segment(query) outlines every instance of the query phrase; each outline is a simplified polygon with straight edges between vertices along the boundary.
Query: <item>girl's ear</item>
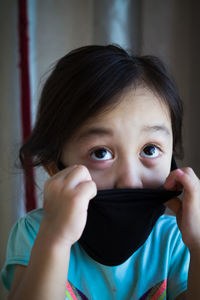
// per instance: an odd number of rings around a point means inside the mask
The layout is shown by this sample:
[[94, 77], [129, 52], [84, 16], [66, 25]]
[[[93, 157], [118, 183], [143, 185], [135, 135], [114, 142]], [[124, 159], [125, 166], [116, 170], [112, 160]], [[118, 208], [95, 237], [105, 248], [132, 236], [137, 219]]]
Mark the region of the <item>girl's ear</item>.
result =
[[44, 168], [50, 176], [52, 176], [59, 172], [59, 170], [55, 162], [53, 162], [49, 163], [49, 164], [44, 166]]

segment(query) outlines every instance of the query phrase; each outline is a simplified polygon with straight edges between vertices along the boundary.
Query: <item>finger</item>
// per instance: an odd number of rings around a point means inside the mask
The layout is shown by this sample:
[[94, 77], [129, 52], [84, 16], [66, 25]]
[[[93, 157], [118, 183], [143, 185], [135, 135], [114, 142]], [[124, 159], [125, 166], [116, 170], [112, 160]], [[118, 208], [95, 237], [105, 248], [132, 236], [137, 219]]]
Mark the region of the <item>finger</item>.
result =
[[181, 185], [184, 190], [185, 199], [190, 199], [191, 202], [191, 200], [196, 198], [196, 195], [200, 195], [200, 182], [198, 178], [195, 174], [193, 170], [190, 168], [181, 168], [183, 169], [178, 169], [170, 173], [170, 174], [167, 178], [165, 183], [164, 186], [167, 189], [175, 189], [177, 185], [179, 188]]
[[46, 194], [48, 194], [48, 191], [49, 189], [52, 185], [53, 183], [53, 186], [57, 186], [59, 189], [62, 185], [62, 182], [65, 177], [68, 174], [74, 169], [78, 166], [77, 165], [73, 165], [55, 174], [47, 180], [44, 184], [44, 189]]
[[57, 181], [58, 183], [59, 184], [63, 182], [64, 179], [65, 183], [65, 186], [69, 188], [74, 188], [79, 182], [79, 180], [82, 181], [92, 180], [90, 174], [88, 170], [85, 166], [81, 165], [72, 165], [59, 172], [52, 177], [47, 181], [47, 186], [48, 184], [48, 182]]
[[198, 193], [200, 193], [200, 183], [199, 179], [191, 168], [184, 168], [180, 170], [183, 172], [179, 172], [179, 180], [184, 187], [184, 191], [188, 193], [190, 196], [194, 195]]
[[66, 188], [74, 189], [76, 186], [82, 182], [89, 181], [93, 180], [92, 179], [88, 169], [83, 165], [78, 165], [74, 168], [69, 172], [68, 172], [64, 178], [64, 183]]
[[79, 200], [81, 197], [81, 201], [85, 199], [85, 203], [88, 205], [89, 200], [90, 200], [95, 197], [97, 193], [97, 189], [96, 184], [94, 181], [90, 180], [89, 181], [81, 182], [76, 188], [77, 196], [78, 194]]
[[177, 169], [173, 171], [172, 171], [166, 179], [165, 183], [164, 185], [165, 189], [181, 191], [183, 190], [183, 186], [181, 182], [179, 180], [179, 173], [182, 174], [182, 170], [181, 169]]
[[72, 165], [60, 171], [55, 174], [50, 178], [49, 177], [49, 181], [52, 181], [56, 179], [56, 180], [59, 179], [64, 179], [65, 177], [66, 176], [74, 169], [78, 166], [76, 165]]

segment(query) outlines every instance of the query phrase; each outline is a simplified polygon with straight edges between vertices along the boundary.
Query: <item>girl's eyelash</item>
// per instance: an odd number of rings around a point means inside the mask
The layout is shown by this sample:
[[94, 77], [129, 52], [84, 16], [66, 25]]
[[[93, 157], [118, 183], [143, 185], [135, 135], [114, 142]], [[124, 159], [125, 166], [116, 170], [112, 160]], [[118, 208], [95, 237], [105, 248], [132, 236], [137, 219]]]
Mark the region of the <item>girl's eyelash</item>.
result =
[[[98, 151], [101, 152], [102, 151], [103, 152], [104, 151], [108, 153], [110, 153], [110, 154], [113, 158], [113, 152], [111, 150], [104, 146], [100, 147], [102, 146], [99, 146], [94, 148], [89, 152], [89, 156], [92, 157], [93, 154]], [[95, 157], [98, 159], [95, 159], [100, 161], [101, 159], [103, 162], [103, 159]]]
[[162, 147], [157, 146], [156, 144], [150, 143], [151, 144], [146, 144], [142, 149], [140, 153], [140, 156], [145, 159], [147, 158], [150, 159], [148, 158], [154, 159], [159, 157], [160, 156], [160, 152], [163, 152], [161, 148]]
[[162, 151], [161, 148], [161, 147], [154, 143], [148, 143], [150, 144], [146, 144], [143, 148], [143, 149], [149, 146], [155, 147], [159, 149], [161, 151]]
[[[93, 148], [89, 151], [89, 157], [93, 159], [94, 160], [99, 161], [103, 161], [110, 160], [114, 155], [112, 151], [108, 148], [105, 146], [97, 146]], [[154, 153], [156, 152], [143, 155], [142, 154], [147, 147], [155, 147], [156, 149], [156, 151], [163, 152], [161, 147], [159, 146], [155, 143], [149, 143], [144, 146], [143, 147], [140, 152], [140, 155], [145, 158], [155, 158], [159, 156]], [[105, 151], [104, 155], [100, 155], [104, 152]], [[106, 151], [108, 153], [105, 155]], [[98, 152], [99, 150], [99, 154]], [[96, 155], [95, 153], [96, 151]]]
[[90, 154], [94, 152], [95, 151], [100, 150], [104, 150], [108, 151], [112, 153], [112, 151], [108, 148], [104, 146], [97, 146], [95, 147], [90, 150]]

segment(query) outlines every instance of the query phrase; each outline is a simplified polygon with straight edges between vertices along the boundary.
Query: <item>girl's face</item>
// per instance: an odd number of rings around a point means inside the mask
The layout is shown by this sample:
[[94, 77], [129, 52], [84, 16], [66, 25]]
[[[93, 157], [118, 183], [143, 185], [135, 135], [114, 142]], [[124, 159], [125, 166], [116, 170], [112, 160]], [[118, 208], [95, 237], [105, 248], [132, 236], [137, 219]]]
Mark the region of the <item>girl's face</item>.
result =
[[61, 160], [63, 164], [67, 166], [75, 164], [81, 164], [86, 166], [97, 185], [97, 189], [130, 188], [157, 188], [163, 184], [170, 171], [172, 154], [173, 140], [170, 113], [168, 108], [165, 103], [160, 100], [149, 90], [143, 87], [135, 89], [129, 89], [121, 95], [119, 104], [111, 110], [100, 114], [89, 120], [77, 133], [70, 142], [64, 146]]

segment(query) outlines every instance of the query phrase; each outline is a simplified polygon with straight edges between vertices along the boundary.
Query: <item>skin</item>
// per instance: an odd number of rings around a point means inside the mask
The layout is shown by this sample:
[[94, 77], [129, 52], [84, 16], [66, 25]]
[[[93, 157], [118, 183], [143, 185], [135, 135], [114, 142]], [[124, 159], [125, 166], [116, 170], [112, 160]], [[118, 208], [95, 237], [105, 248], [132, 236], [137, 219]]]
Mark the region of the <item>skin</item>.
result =
[[[62, 162], [66, 165], [80, 164], [86, 166], [96, 184], [98, 189], [129, 188], [152, 188], [157, 187], [163, 184], [170, 171], [172, 151], [172, 131], [170, 118], [168, 108], [149, 91], [143, 88], [135, 90], [130, 89], [120, 97], [121, 102], [113, 110], [102, 113], [88, 121], [77, 134], [72, 141], [64, 146], [62, 157]], [[98, 151], [102, 152], [102, 148], [106, 152], [102, 158], [97, 157]], [[155, 150], [154, 155], [148, 155], [148, 150]]]
[[85, 227], [89, 201], [96, 195], [97, 189], [126, 188], [154, 188], [164, 185], [165, 189], [174, 190], [179, 189], [183, 190], [183, 202], [177, 198], [170, 200], [167, 204], [176, 214], [178, 223], [182, 234], [183, 240], [190, 250], [191, 259], [188, 283], [188, 290], [176, 299], [199, 299], [198, 275], [200, 267], [200, 188], [199, 180], [190, 168], [178, 169], [170, 173], [170, 168], [173, 144], [173, 140], [170, 116], [167, 106], [151, 92], [143, 87], [134, 90], [130, 88], [119, 97], [120, 103], [114, 108], [92, 118], [85, 123], [70, 142], [64, 146], [61, 159], [66, 168], [59, 172], [54, 164], [48, 165], [47, 170], [51, 176], [44, 186], [44, 217], [41, 223], [40, 229], [33, 247], [28, 267], [16, 266], [14, 279], [9, 299], [18, 300], [44, 300], [63, 299], [64, 295], [71, 247], [80, 237]]

